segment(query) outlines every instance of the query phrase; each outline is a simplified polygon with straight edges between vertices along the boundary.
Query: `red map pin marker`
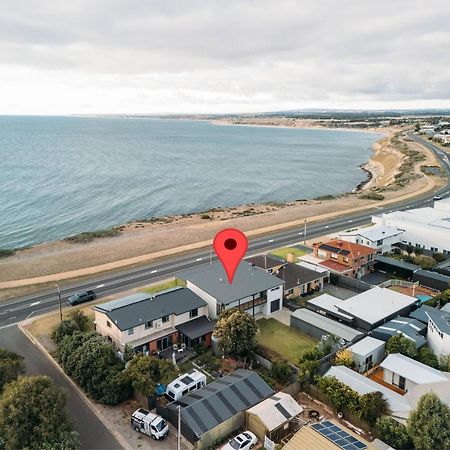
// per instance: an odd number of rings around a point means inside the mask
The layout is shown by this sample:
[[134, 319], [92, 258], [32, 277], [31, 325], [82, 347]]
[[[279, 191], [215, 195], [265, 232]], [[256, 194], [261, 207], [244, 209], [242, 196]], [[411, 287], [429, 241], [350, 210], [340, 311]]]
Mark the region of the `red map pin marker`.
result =
[[232, 228], [221, 230], [215, 237], [213, 243], [214, 250], [225, 269], [230, 284], [232, 284], [235, 272], [240, 262], [246, 253], [248, 246], [248, 242], [246, 236], [239, 230]]

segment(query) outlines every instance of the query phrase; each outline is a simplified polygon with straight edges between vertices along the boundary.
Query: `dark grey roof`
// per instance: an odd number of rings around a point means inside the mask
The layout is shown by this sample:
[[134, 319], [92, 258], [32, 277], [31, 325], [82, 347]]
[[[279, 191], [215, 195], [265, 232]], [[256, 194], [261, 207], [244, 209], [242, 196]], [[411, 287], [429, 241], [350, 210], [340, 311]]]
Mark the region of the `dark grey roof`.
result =
[[246, 261], [256, 266], [266, 270], [269, 269], [273, 268], [278, 267], [281, 265], [285, 265], [286, 263], [285, 261], [268, 255], [257, 255], [247, 258], [246, 257]]
[[179, 315], [189, 311], [206, 305], [205, 301], [201, 299], [198, 295], [186, 288], [180, 287], [152, 295], [143, 293], [133, 295], [95, 306], [93, 309], [106, 314], [116, 325], [122, 331], [171, 314]]
[[180, 278], [190, 282], [209, 294], [222, 304], [225, 305], [281, 285], [284, 283], [274, 276], [257, 267], [253, 266], [247, 262], [242, 261], [239, 265], [234, 276], [233, 283], [229, 284], [225, 271], [221, 263], [218, 261], [211, 264], [207, 264], [199, 266], [190, 270], [184, 271], [176, 275]]
[[429, 305], [422, 304], [418, 309], [417, 309], [413, 311], [409, 314], [409, 317], [416, 319], [426, 324], [428, 324], [429, 317], [426, 313], [430, 311], [432, 312], [437, 309]]
[[372, 336], [379, 339], [386, 341], [392, 336], [398, 334], [402, 334], [415, 342], [416, 348], [419, 348], [426, 344], [426, 339], [422, 334], [426, 333], [427, 325], [413, 318], [408, 318], [399, 316], [387, 322], [372, 330]]
[[450, 277], [439, 273], [420, 269], [422, 270], [417, 270], [414, 275], [417, 276], [421, 276], [436, 280], [441, 281], [450, 285]]
[[285, 282], [284, 287], [285, 290], [291, 289], [296, 287], [310, 282], [316, 280], [326, 277], [326, 273], [320, 272], [315, 271], [292, 263], [288, 263], [279, 270], [276, 276]]
[[214, 329], [215, 323], [205, 316], [201, 316], [197, 318], [184, 323], [177, 326], [175, 328], [184, 335], [190, 339], [194, 339], [212, 332]]
[[376, 261], [383, 263], [388, 264], [392, 266], [404, 269], [409, 270], [413, 272], [420, 269], [422, 268], [420, 266], [405, 262], [405, 261], [393, 258], [380, 255], [376, 255]]
[[434, 308], [431, 309], [427, 309], [425, 312], [433, 322], [440, 331], [450, 336], [450, 313]]
[[239, 369], [232, 373], [209, 384], [203, 388], [195, 391], [183, 397], [177, 402], [171, 403], [168, 408], [176, 410], [177, 406], [181, 404], [181, 416], [183, 421], [199, 439], [205, 433], [219, 425], [228, 419], [248, 409], [273, 395], [274, 391], [257, 373], [249, 370]]

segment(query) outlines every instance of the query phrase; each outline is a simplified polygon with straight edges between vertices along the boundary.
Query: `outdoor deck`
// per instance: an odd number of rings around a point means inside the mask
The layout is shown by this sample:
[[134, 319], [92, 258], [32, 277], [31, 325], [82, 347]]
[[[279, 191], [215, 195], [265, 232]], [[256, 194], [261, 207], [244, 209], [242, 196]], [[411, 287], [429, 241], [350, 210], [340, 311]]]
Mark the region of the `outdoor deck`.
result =
[[182, 349], [174, 350], [171, 346], [170, 348], [160, 351], [159, 354], [160, 357], [168, 360], [173, 361], [173, 354], [175, 351], [175, 359], [177, 364], [181, 364], [191, 359], [196, 356], [196, 354], [194, 350], [187, 348], [183, 350]]
[[384, 373], [383, 368], [379, 367], [373, 371], [368, 377], [372, 380], [393, 391], [401, 395], [403, 395], [407, 392], [395, 386], [385, 382], [383, 378]]

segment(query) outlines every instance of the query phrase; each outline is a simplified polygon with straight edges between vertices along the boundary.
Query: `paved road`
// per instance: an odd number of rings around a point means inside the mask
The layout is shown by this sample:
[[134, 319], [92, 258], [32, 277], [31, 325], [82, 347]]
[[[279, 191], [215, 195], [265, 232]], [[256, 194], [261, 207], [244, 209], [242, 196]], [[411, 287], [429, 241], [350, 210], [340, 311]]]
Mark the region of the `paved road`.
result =
[[[88, 289], [94, 289], [100, 297], [167, 278], [183, 270], [202, 264], [208, 264], [212, 253], [203, 250], [183, 256], [177, 257], [137, 268], [127, 269], [112, 275], [100, 275], [94, 281], [82, 282], [66, 287], [63, 291], [63, 306], [67, 297], [76, 291]], [[370, 222], [371, 215], [432, 205], [433, 195], [439, 194], [443, 196], [450, 196], [450, 185], [449, 183], [434, 193], [385, 207], [375, 207], [360, 213], [345, 216], [322, 222], [317, 222], [307, 227], [307, 237], [312, 238], [336, 231], [362, 225]], [[58, 305], [58, 298], [55, 291], [48, 291], [40, 294], [19, 298], [0, 303], [0, 328], [10, 326], [31, 316], [57, 309]], [[249, 241], [249, 255], [279, 247], [300, 242], [304, 239], [304, 227], [276, 233]], [[430, 143], [411, 133], [410, 138], [422, 143], [433, 151], [441, 161], [448, 175], [450, 176], [450, 166], [447, 155]]]
[[66, 379], [61, 373], [47, 358], [21, 331], [17, 326], [2, 329], [0, 335], [0, 346], [13, 351], [18, 351], [21, 355], [25, 357], [26, 369], [27, 374], [32, 375], [48, 375], [55, 383], [59, 387], [67, 394], [67, 408], [74, 426], [80, 435], [81, 444], [81, 448], [91, 450], [121, 449], [122, 447], [103, 424], [85, 403], [76, 390]]

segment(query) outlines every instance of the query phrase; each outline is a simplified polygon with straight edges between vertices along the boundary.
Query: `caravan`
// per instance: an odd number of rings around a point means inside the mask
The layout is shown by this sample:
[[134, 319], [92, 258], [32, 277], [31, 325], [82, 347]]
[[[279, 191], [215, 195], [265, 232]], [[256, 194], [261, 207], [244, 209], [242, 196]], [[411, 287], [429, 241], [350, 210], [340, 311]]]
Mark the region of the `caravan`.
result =
[[201, 372], [195, 369], [194, 369], [189, 372], [182, 375], [170, 383], [167, 387], [166, 391], [166, 395], [170, 400], [174, 401], [178, 401], [182, 397], [190, 392], [203, 387], [206, 385], [206, 376]]

